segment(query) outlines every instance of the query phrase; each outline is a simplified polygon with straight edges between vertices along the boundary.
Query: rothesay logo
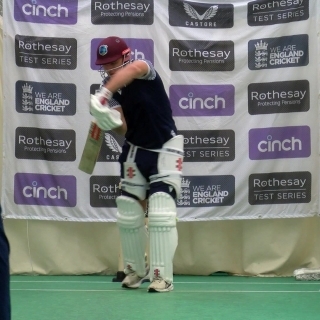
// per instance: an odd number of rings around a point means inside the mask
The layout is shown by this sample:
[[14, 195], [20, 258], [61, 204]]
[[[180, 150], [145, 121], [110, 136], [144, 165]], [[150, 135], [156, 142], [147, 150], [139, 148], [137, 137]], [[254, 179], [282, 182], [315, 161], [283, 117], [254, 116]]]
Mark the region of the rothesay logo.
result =
[[103, 1], [91, 0], [91, 21], [93, 25], [120, 24], [149, 25], [153, 24], [154, 16], [154, 0], [146, 0], [130, 1], [126, 0], [108, 1]]
[[103, 207], [116, 208], [116, 197], [120, 195], [120, 188], [119, 186], [120, 182], [120, 178], [117, 176], [90, 176], [90, 203], [91, 207]]
[[309, 0], [283, 0], [277, 1], [263, 0], [258, 1], [252, 1], [248, 3], [248, 24], [251, 26], [257, 26], [270, 25], [305, 20], [309, 19]]
[[198, 131], [190, 130], [179, 130], [179, 134], [182, 134], [184, 137], [184, 152], [185, 150], [184, 162], [222, 162], [233, 161], [235, 158], [235, 132], [232, 130], [202, 130]]
[[53, 161], [75, 161], [76, 157], [76, 140], [75, 130], [46, 129], [30, 127], [16, 127], [15, 146], [15, 155], [17, 159], [27, 159]]
[[56, 24], [67, 25], [72, 25], [77, 23], [78, 7], [78, 0], [67, 0], [69, 1], [61, 0], [54, 1], [50, 0], [14, 0], [14, 17], [16, 21], [19, 21], [31, 23]]
[[234, 53], [234, 43], [231, 41], [213, 41], [191, 40], [170, 40], [169, 45], [169, 66], [171, 71], [201, 71], [205, 72], [218, 71], [233, 71], [235, 62]]
[[299, 112], [307, 112], [310, 108], [310, 95], [309, 80], [296, 80], [294, 81], [287, 81], [264, 83], [253, 83], [248, 86], [248, 110], [251, 115], [262, 114], [280, 113]]
[[251, 174], [249, 177], [249, 203], [252, 205], [283, 204], [290, 203], [309, 203], [311, 200], [311, 185], [312, 177], [310, 172], [273, 172], [271, 173], [262, 173]]
[[62, 38], [42, 37], [38, 37], [19, 35], [15, 35], [15, 54], [16, 66], [23, 67], [46, 69], [75, 70], [77, 66], [77, 40], [73, 38]]
[[234, 8], [232, 4], [218, 4], [189, 1], [173, 0], [169, 0], [169, 21], [170, 25], [174, 26], [178, 26], [192, 28], [203, 28], [207, 29], [218, 28], [229, 28], [233, 27], [234, 21]]

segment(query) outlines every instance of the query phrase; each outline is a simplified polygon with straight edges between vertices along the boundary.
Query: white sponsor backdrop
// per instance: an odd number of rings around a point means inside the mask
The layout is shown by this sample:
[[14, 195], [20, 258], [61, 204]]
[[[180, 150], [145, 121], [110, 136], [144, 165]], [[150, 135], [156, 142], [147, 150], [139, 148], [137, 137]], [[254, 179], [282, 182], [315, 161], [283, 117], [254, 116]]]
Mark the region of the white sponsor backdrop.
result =
[[[4, 121], [3, 126], [4, 140], [2, 203], [5, 218], [78, 221], [114, 221], [116, 211], [114, 199], [118, 193], [118, 164], [110, 154], [120, 150], [115, 139], [112, 145], [109, 135], [105, 148], [109, 150], [108, 161], [98, 161], [92, 177], [77, 169], [91, 118], [88, 109], [90, 87], [101, 82], [100, 74], [91, 68], [91, 41], [116, 34], [137, 45], [140, 39], [153, 43], [152, 58], [168, 92], [177, 85], [182, 86], [178, 100], [193, 101], [193, 86], [199, 88], [199, 102], [209, 97], [208, 104], [183, 110], [179, 104], [173, 106], [177, 128], [188, 135], [188, 155], [183, 168], [184, 178], [181, 198], [177, 202], [180, 221], [304, 217], [318, 214], [318, 87], [318, 71], [319, 59], [317, 38], [319, 10], [318, 1], [254, 1], [258, 5], [249, 15], [249, 1], [227, 1], [233, 9], [233, 23], [231, 27], [190, 27], [190, 23], [223, 23], [223, 15], [219, 11], [226, 2], [192, 1], [160, 1], [118, 1], [114, 2], [106, 1], [42, 1], [32, 2], [4, 0], [4, 22]], [[123, 24], [120, 16], [117, 23], [96, 25], [91, 23], [91, 8], [105, 4], [105, 12], [118, 13], [127, 3], [129, 11], [153, 18], [153, 24]], [[214, 100], [221, 101], [216, 93], [209, 93], [216, 88], [234, 88], [233, 105], [228, 104], [232, 114], [219, 116], [219, 109], [209, 112]], [[205, 43], [211, 43], [221, 63], [229, 54], [234, 55], [229, 71], [208, 71], [218, 66], [219, 61], [208, 63], [208, 70], [202, 70], [206, 53]], [[227, 153], [223, 153], [224, 133], [234, 131]], [[137, 58], [150, 54], [150, 48], [144, 47], [132, 51]], [[36, 111], [36, 100], [45, 105], [55, 105], [55, 109], [46, 108], [46, 112]], [[169, 24], [169, 10], [175, 10], [174, 26]], [[218, 46], [227, 41], [234, 48], [233, 52]], [[195, 68], [200, 59], [202, 64], [199, 70], [183, 71], [185, 67]], [[188, 43], [193, 49], [182, 51], [181, 42]], [[307, 16], [299, 21], [285, 21], [295, 16]], [[287, 108], [277, 108], [274, 101], [288, 104]], [[249, 111], [249, 103], [256, 103], [255, 112]], [[223, 159], [213, 158], [219, 149]], [[248, 88], [257, 83], [251, 96]], [[211, 16], [205, 15], [208, 9], [215, 11]], [[189, 40], [199, 40], [193, 48]], [[201, 98], [201, 86], [207, 90]], [[234, 153], [234, 157], [224, 161], [230, 153]], [[286, 88], [280, 83], [291, 81]], [[299, 110], [299, 104], [305, 104], [304, 110]], [[169, 44], [176, 43], [176, 52]], [[248, 24], [248, 15], [254, 23]], [[305, 80], [301, 89], [299, 80]], [[273, 64], [276, 56], [279, 65]], [[71, 7], [78, 9], [71, 13]]]

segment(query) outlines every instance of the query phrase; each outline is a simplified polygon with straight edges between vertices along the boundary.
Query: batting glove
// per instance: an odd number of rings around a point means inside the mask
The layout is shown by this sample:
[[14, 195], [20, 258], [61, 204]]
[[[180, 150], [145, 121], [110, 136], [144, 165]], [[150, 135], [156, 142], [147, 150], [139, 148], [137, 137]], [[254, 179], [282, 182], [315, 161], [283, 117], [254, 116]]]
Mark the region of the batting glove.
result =
[[113, 95], [113, 93], [109, 90], [106, 87], [102, 86], [99, 92], [98, 91], [95, 95], [103, 105], [109, 102], [111, 99]]
[[106, 131], [119, 127], [122, 125], [121, 115], [117, 110], [113, 109], [112, 110], [106, 102], [106, 104], [102, 104], [100, 100], [97, 96], [98, 95], [91, 95], [90, 110], [90, 112], [96, 120], [96, 122], [99, 128]]

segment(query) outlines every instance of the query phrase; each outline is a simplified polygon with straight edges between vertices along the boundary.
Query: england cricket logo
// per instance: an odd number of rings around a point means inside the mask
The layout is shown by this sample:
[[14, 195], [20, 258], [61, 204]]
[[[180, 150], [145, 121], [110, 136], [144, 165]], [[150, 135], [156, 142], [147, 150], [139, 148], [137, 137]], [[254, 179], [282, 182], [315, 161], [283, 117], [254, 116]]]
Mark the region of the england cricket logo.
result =
[[255, 45], [255, 67], [258, 69], [267, 67], [268, 53], [267, 49], [268, 47], [268, 43], [264, 42], [263, 43], [262, 40], [256, 44]]
[[30, 85], [26, 84], [22, 86], [22, 111], [26, 112], [31, 111], [32, 113], [33, 109], [33, 99], [32, 95], [33, 87]]
[[191, 202], [189, 201], [191, 200], [190, 193], [190, 182], [192, 182], [188, 179], [182, 178], [181, 185], [181, 193], [177, 201], [177, 204], [180, 206], [190, 206]]

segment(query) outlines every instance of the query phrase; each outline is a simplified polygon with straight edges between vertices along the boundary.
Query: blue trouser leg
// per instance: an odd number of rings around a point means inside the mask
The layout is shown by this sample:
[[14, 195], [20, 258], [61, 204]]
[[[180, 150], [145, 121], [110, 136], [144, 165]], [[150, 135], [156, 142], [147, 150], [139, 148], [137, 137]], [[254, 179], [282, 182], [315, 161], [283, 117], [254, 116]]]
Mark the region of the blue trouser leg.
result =
[[0, 320], [11, 320], [10, 300], [10, 294], [9, 290], [10, 286], [9, 282], [10, 278], [9, 273], [9, 244], [6, 236], [4, 232], [3, 223], [1, 216], [1, 205], [0, 208]]

